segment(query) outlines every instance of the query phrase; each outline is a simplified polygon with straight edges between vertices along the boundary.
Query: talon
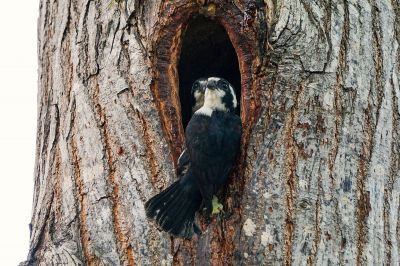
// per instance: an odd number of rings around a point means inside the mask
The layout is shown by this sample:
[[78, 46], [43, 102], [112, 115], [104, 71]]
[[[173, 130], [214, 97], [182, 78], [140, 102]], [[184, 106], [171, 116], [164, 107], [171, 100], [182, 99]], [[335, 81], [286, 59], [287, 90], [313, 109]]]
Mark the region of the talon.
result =
[[219, 214], [222, 210], [223, 212], [223, 205], [220, 203], [219, 202], [217, 197], [215, 196], [213, 196], [212, 203], [212, 213], [210, 214], [214, 215], [215, 214]]

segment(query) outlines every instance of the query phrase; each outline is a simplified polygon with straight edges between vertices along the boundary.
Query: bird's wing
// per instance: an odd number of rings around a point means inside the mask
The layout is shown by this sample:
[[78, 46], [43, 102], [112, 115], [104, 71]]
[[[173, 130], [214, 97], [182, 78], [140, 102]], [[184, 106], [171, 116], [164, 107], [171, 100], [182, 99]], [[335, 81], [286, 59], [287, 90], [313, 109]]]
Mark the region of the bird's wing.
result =
[[211, 200], [213, 196], [221, 187], [226, 181], [230, 169], [239, 150], [241, 134], [241, 121], [236, 115], [228, 114], [222, 114], [216, 117], [193, 116], [186, 130], [186, 137], [187, 147], [190, 158], [190, 169], [195, 176], [204, 200], [206, 204], [211, 204]]
[[210, 159], [213, 159], [220, 151], [220, 147], [222, 143], [223, 136], [223, 132], [219, 131], [217, 125], [215, 125], [210, 117], [204, 116], [194, 115], [190, 121], [186, 129], [186, 143], [190, 158], [190, 162], [206, 162]]
[[182, 152], [178, 159], [177, 164], [177, 176], [183, 176], [187, 170], [188, 166], [189, 168], [190, 160], [189, 153], [186, 148], [182, 151]]

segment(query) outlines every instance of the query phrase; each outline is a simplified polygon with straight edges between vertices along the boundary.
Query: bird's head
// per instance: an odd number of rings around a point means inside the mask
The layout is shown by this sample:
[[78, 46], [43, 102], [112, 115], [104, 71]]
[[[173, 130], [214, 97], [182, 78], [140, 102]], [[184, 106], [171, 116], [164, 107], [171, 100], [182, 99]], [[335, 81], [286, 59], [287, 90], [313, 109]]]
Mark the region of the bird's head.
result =
[[194, 113], [195, 112], [203, 106], [204, 102], [204, 97], [205, 91], [207, 84], [207, 78], [199, 78], [194, 82], [192, 86], [191, 93], [194, 99], [194, 104], [192, 108], [192, 112]]
[[237, 107], [237, 101], [234, 89], [232, 85], [229, 82], [222, 78], [215, 77], [211, 77], [207, 79], [207, 83], [205, 91], [204, 100], [204, 107], [219, 111], [230, 112], [234, 113]]

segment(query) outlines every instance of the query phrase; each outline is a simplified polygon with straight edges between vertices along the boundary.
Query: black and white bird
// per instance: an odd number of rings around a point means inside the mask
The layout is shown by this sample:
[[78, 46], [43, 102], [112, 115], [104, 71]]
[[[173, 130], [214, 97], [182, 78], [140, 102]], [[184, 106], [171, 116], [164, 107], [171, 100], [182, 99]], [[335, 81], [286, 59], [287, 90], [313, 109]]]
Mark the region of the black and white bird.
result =
[[212, 77], [207, 79], [206, 88], [204, 94], [204, 102], [201, 108], [195, 111], [186, 129], [186, 144], [190, 165], [186, 174], [166, 189], [146, 202], [145, 206], [147, 218], [154, 219], [161, 229], [175, 236], [186, 238], [191, 238], [194, 232], [199, 233], [201, 232], [194, 222], [195, 214], [201, 207], [205, 210], [206, 219], [209, 219], [213, 211], [213, 197], [226, 183], [230, 170], [239, 151], [242, 128], [241, 119], [234, 113], [237, 106], [237, 100], [233, 87], [225, 79]]
[[194, 100], [194, 103], [192, 109], [192, 114], [193, 114], [199, 109], [203, 106], [204, 102], [204, 96], [207, 85], [207, 78], [198, 78], [193, 84], [191, 90], [191, 94]]

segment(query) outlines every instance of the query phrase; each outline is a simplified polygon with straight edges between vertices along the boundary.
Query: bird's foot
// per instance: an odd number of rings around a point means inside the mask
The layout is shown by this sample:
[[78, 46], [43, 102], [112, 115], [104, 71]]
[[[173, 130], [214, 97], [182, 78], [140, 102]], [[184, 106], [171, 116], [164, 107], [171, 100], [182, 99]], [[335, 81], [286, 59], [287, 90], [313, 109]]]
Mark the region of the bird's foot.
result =
[[223, 211], [223, 205], [220, 203], [219, 202], [217, 197], [215, 196], [213, 196], [212, 203], [212, 213], [211, 213], [212, 215], [217, 214], [218, 214]]

